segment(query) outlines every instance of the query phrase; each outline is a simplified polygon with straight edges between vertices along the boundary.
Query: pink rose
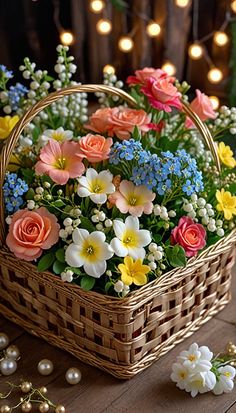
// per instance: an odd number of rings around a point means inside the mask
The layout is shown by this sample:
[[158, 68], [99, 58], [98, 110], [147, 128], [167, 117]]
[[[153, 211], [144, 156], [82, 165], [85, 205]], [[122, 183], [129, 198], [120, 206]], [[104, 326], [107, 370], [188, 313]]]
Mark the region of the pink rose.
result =
[[[145, 67], [144, 69], [135, 71], [135, 76], [129, 76], [127, 79], [127, 83], [133, 85], [137, 84], [144, 85], [149, 78], [152, 77], [156, 79], [156, 80], [159, 79], [167, 78], [168, 76], [168, 74], [164, 71], [161, 69], [155, 69], [151, 67]], [[174, 78], [170, 78], [173, 79], [174, 81]]]
[[170, 82], [168, 78], [157, 80], [152, 77], [150, 77], [147, 81], [145, 85], [140, 89], [148, 98], [150, 105], [159, 110], [162, 110], [166, 112], [171, 112], [173, 106], [178, 109], [182, 109], [182, 105], [180, 100], [181, 94], [174, 85]]
[[110, 149], [113, 143], [113, 141], [111, 138], [107, 138], [107, 139], [100, 135], [87, 134], [87, 135], [81, 138], [79, 142], [80, 150], [87, 160], [92, 163], [96, 163], [105, 160], [109, 158]]
[[[199, 117], [202, 121], [203, 121], [210, 119], [215, 119], [217, 115], [215, 111], [213, 109], [212, 103], [208, 96], [203, 93], [199, 90], [197, 88], [196, 93], [196, 98], [190, 103], [190, 107]], [[195, 126], [191, 119], [187, 117], [185, 124], [186, 128], [190, 128], [195, 127]]]
[[93, 131], [99, 133], [108, 133], [109, 136], [113, 136], [112, 132], [111, 132], [113, 128], [113, 123], [111, 119], [112, 115], [119, 112], [119, 108], [101, 108], [103, 109], [99, 109], [89, 117], [89, 124], [85, 125], [85, 128]]
[[147, 132], [150, 128], [147, 126], [150, 122], [150, 116], [145, 111], [141, 109], [139, 110], [126, 108], [122, 108], [117, 112], [112, 114], [111, 118], [113, 126], [112, 130], [112, 134], [115, 134], [118, 138], [122, 140], [126, 140], [130, 138], [130, 135], [133, 131], [136, 125], [141, 132]]
[[199, 250], [205, 247], [206, 243], [205, 238], [206, 240], [206, 232], [204, 228], [201, 224], [195, 223], [192, 218], [185, 216], [180, 218], [178, 226], [173, 229], [171, 235], [171, 244], [173, 245], [177, 244], [181, 245], [184, 249], [187, 257], [195, 256]]
[[30, 211], [26, 209], [18, 211], [13, 215], [6, 241], [7, 245], [16, 257], [28, 261], [32, 261], [40, 257], [44, 249], [48, 249], [58, 241], [60, 228], [56, 216], [48, 212], [46, 208], [42, 207], [34, 211]]

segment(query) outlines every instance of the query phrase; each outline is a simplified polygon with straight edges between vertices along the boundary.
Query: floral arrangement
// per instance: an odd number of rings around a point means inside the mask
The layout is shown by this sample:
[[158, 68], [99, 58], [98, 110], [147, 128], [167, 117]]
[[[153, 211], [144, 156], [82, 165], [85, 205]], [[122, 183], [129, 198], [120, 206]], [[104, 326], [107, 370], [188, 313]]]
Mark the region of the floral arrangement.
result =
[[230, 342], [228, 346], [228, 350], [227, 354], [220, 354], [213, 358], [213, 354], [207, 346], [201, 346], [199, 347], [197, 343], [193, 343], [188, 350], [181, 352], [177, 358], [176, 362], [172, 366], [172, 371], [171, 378], [178, 388], [190, 393], [193, 398], [199, 393], [205, 393], [211, 391], [216, 395], [218, 395], [231, 392], [234, 387], [234, 381], [236, 373], [235, 364], [235, 358], [232, 362], [235, 352], [235, 346]]
[[[144, 68], [127, 78], [128, 90], [137, 102], [137, 108], [131, 109], [116, 96], [106, 96], [102, 93], [97, 93], [100, 108], [88, 117], [88, 101], [85, 93], [67, 96], [42, 111], [24, 130], [12, 156], [3, 188], [5, 201], [6, 221], [9, 227], [6, 243], [13, 254], [20, 259], [35, 262], [39, 271], [50, 270], [64, 282], [71, 282], [79, 285], [83, 288], [121, 297], [155, 279], [173, 268], [185, 266], [188, 258], [195, 256], [206, 247], [216, 242], [235, 227], [236, 205], [235, 159], [231, 148], [223, 141], [226, 134], [236, 135], [236, 108], [221, 107], [219, 112], [215, 112], [208, 97], [198, 90], [190, 106], [209, 127], [215, 140], [223, 171], [218, 172], [210, 153], [206, 148], [198, 131], [182, 109], [182, 101], [188, 102], [188, 84], [179, 82], [160, 69]], [[51, 91], [78, 84], [71, 79], [77, 68], [65, 45], [57, 47], [56, 77], [50, 77], [46, 71], [36, 69], [36, 65], [26, 58], [20, 70], [27, 84], [10, 85], [14, 74], [4, 66], [0, 65], [0, 102], [3, 112], [0, 122], [0, 137], [2, 146], [19, 118], [30, 107]], [[123, 88], [123, 83], [114, 75], [104, 74], [104, 84]]]

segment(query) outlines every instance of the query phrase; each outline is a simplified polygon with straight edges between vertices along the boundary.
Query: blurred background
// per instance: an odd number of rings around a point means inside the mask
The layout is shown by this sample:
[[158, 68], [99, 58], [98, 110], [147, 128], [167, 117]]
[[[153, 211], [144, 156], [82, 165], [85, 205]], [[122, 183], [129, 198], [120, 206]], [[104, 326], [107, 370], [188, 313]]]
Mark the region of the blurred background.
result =
[[116, 72], [118, 78], [123, 80], [136, 69], [147, 66], [162, 67], [171, 74], [175, 74], [181, 80], [187, 80], [192, 86], [192, 90], [197, 88], [211, 96], [215, 104], [236, 104], [236, 0], [93, 0], [0, 0], [0, 62], [16, 73], [24, 57], [28, 56], [41, 68], [53, 72], [56, 56], [55, 47], [60, 43], [70, 45], [78, 67], [77, 80], [88, 83], [102, 82], [102, 71]]

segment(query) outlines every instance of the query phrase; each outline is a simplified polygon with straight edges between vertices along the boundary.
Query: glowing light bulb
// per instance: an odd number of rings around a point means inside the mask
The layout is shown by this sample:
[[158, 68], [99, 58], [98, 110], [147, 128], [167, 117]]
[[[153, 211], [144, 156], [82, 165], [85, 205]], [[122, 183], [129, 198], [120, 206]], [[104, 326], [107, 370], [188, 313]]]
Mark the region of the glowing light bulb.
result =
[[147, 26], [146, 25], [146, 30], [147, 34], [151, 37], [155, 37], [159, 35], [161, 32], [161, 28], [159, 24], [155, 22], [149, 22]]
[[111, 64], [106, 64], [103, 68], [103, 73], [111, 74], [115, 74], [116, 71], [114, 66], [110, 65]]
[[191, 44], [188, 50], [189, 55], [192, 59], [197, 60], [201, 58], [203, 54], [203, 48], [200, 44], [196, 43]]
[[214, 35], [213, 39], [216, 44], [221, 47], [222, 46], [226, 45], [227, 44], [229, 39], [227, 34], [226, 33], [221, 31], [217, 31]]
[[74, 40], [74, 37], [72, 33], [68, 31], [65, 31], [61, 33], [60, 36], [61, 43], [66, 46], [68, 46], [72, 44]]
[[130, 52], [133, 49], [134, 45], [133, 39], [129, 36], [123, 36], [119, 39], [118, 44], [118, 46], [120, 50], [126, 53]]
[[175, 0], [176, 7], [177, 6], [183, 8], [188, 6], [189, 2], [189, 0]]
[[90, 2], [90, 6], [89, 6], [91, 11], [95, 13], [99, 13], [103, 10], [105, 6], [104, 1], [100, 0], [93, 0]]
[[105, 19], [101, 19], [97, 22], [96, 27], [96, 28], [99, 34], [104, 35], [106, 35], [110, 33], [112, 29], [112, 25], [110, 21], [111, 20]]
[[216, 96], [209, 96], [209, 98], [212, 104], [213, 109], [216, 110], [219, 108], [220, 102], [218, 97]]
[[232, 10], [235, 14], [236, 12], [236, 0], [234, 0], [233, 2], [232, 0], [231, 7]]
[[211, 69], [210, 69], [207, 75], [208, 80], [212, 83], [218, 83], [222, 80], [223, 76], [223, 74], [221, 70], [217, 68], [213, 68]]
[[167, 62], [162, 65], [162, 70], [164, 70], [169, 76], [173, 76], [176, 72], [176, 68], [171, 62]]

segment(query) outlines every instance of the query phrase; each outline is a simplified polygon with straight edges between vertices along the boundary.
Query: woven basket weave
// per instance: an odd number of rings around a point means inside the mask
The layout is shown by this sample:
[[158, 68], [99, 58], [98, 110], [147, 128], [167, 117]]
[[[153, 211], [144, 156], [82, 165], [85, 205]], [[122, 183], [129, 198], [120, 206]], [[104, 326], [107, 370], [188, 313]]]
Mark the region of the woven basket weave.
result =
[[[119, 378], [128, 379], [143, 370], [185, 338], [189, 336], [227, 304], [230, 298], [231, 269], [234, 262], [236, 231], [232, 232], [217, 243], [206, 249], [196, 258], [191, 258], [185, 268], [173, 270], [132, 293], [126, 298], [120, 299], [82, 290], [79, 286], [63, 283], [59, 277], [47, 272], [39, 273], [34, 265], [18, 259], [5, 247], [5, 230], [3, 204], [3, 196], [1, 192], [0, 198], [1, 206], [0, 239], [0, 311], [4, 316], [18, 324], [28, 331], [71, 353], [83, 361], [106, 371]], [[78, 92], [99, 91], [113, 93], [125, 99], [129, 104], [134, 105], [135, 101], [126, 93], [111, 87], [100, 85], [82, 85], [53, 93], [38, 103], [23, 116], [14, 129], [2, 153], [0, 168], [0, 180], [1, 188], [11, 153], [22, 130], [40, 111], [63, 96]], [[185, 110], [195, 123], [212, 152], [219, 168], [219, 162], [213, 141], [207, 128], [186, 105]]]

